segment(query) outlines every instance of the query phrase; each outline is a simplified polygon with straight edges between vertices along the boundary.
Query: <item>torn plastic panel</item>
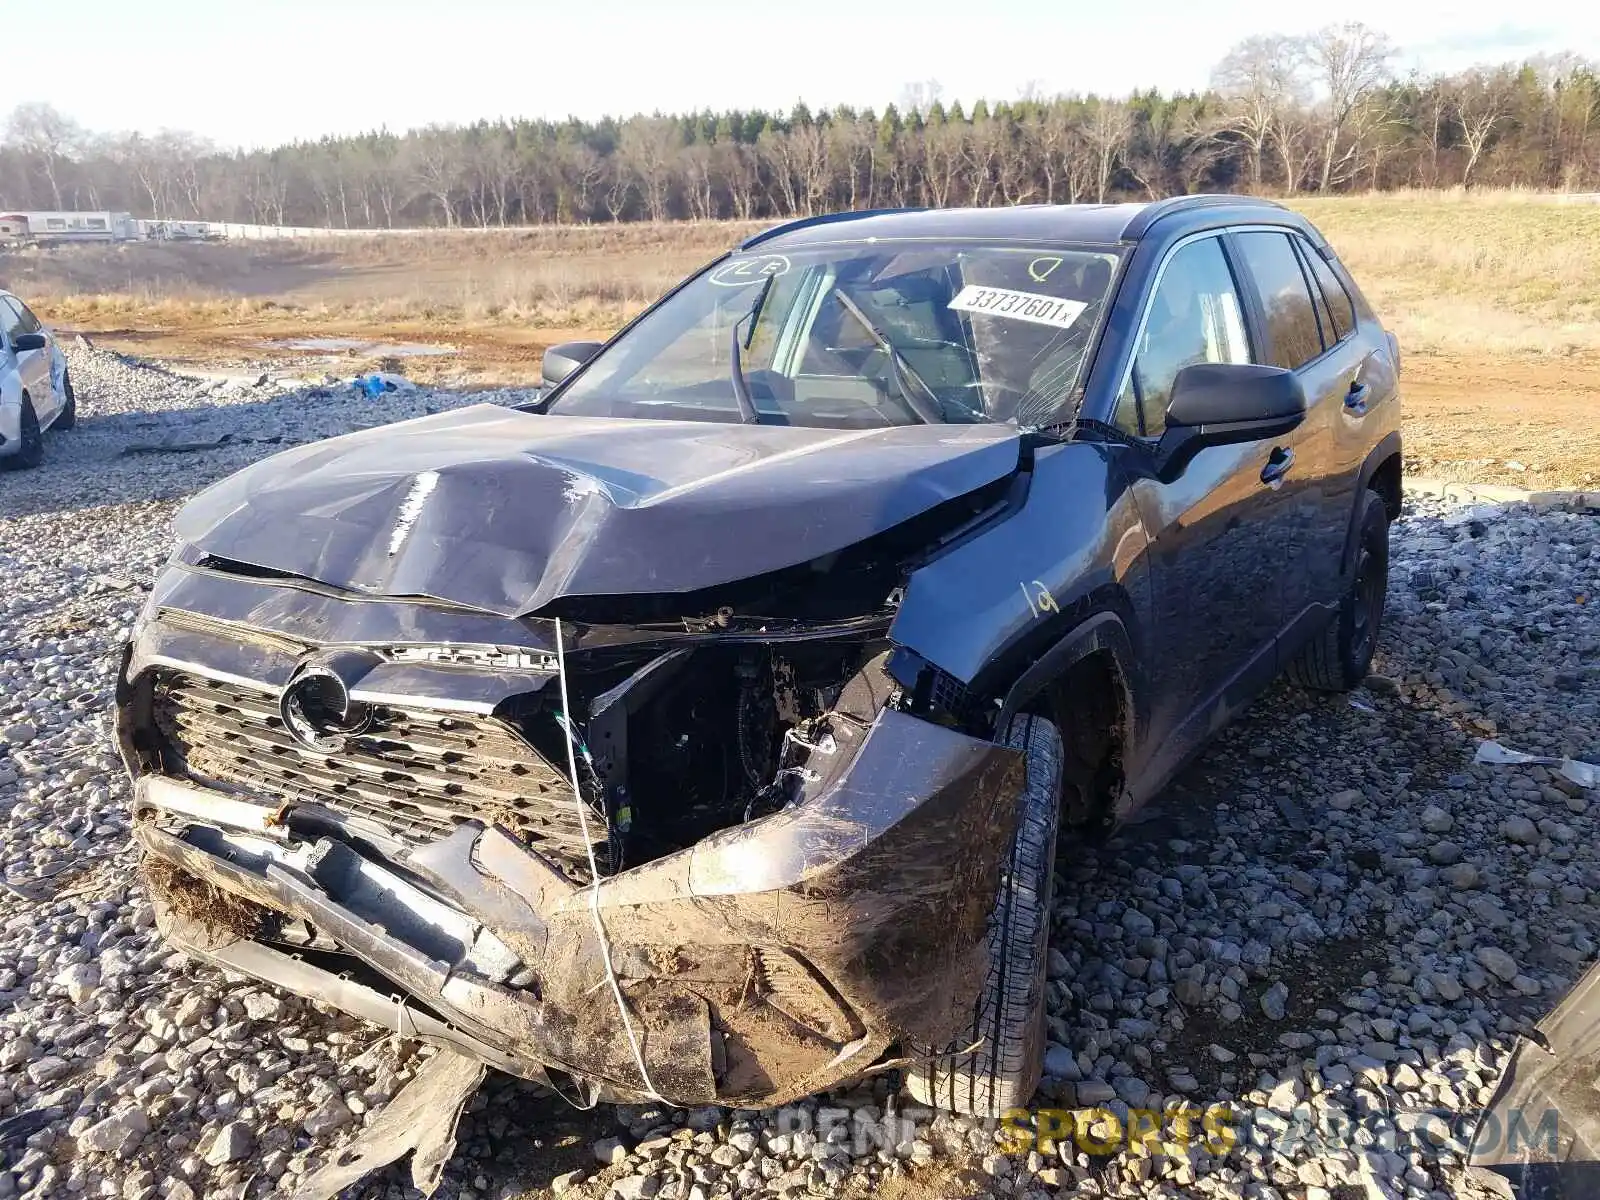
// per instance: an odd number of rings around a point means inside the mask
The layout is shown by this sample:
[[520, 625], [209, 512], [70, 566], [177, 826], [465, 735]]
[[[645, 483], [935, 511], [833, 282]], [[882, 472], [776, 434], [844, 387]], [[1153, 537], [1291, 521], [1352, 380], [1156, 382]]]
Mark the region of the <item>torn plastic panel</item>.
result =
[[1499, 1191], [1527, 1200], [1546, 1200], [1593, 1195], [1600, 1176], [1600, 967], [1591, 967], [1529, 1034], [1519, 1041], [1489, 1103], [1483, 1110], [1466, 1146], [1452, 1147], [1467, 1153], [1468, 1176], [1492, 1194], [1494, 1176], [1501, 1180]]

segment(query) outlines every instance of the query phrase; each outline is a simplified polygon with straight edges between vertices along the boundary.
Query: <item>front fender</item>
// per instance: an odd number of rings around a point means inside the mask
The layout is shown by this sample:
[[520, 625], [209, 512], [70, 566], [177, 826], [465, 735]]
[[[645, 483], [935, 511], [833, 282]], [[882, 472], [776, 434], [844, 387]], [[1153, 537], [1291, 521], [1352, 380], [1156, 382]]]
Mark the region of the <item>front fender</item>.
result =
[[1016, 511], [969, 540], [959, 543], [912, 573], [890, 639], [983, 695], [1003, 695], [1018, 675], [1063, 638], [1096, 606], [1126, 610], [1138, 622], [1148, 618], [1148, 539], [1118, 459], [1121, 448], [1089, 443], [1068, 443], [1040, 448], [1035, 454], [1026, 499]]
[[21, 384], [16, 371], [8, 367], [0, 367], [0, 440], [0, 457], [16, 452], [20, 448], [21, 426]]

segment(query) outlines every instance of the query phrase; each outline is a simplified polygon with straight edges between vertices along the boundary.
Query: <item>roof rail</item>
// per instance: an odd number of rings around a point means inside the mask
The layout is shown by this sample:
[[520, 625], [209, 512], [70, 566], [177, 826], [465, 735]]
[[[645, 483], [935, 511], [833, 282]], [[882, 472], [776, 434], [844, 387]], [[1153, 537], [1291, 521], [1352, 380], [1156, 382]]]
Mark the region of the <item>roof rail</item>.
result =
[[1123, 231], [1124, 240], [1142, 238], [1156, 221], [1176, 213], [1220, 206], [1263, 207], [1281, 209], [1285, 207], [1272, 200], [1253, 196], [1230, 194], [1196, 194], [1171, 197], [1150, 203], [1132, 218]]
[[754, 235], [740, 244], [740, 249], [748, 249], [779, 235], [814, 226], [894, 213], [926, 211], [919, 207], [905, 207], [858, 210], [850, 210], [795, 219], [770, 228]]

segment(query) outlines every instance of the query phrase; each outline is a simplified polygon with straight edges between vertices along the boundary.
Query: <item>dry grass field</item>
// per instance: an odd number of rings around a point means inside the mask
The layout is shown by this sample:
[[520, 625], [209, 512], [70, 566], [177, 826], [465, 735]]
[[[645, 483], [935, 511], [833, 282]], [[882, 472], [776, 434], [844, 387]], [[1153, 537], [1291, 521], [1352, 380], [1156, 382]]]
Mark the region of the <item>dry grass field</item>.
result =
[[[543, 347], [572, 336], [606, 334], [677, 279], [758, 226], [726, 223], [572, 227], [452, 235], [204, 245], [127, 245], [0, 253], [0, 283], [30, 299], [56, 324], [97, 334], [106, 343], [174, 360], [261, 359], [275, 340], [314, 336], [415, 341], [452, 346], [454, 355], [405, 360], [416, 376], [514, 381], [534, 377]], [[1600, 487], [1600, 205], [1542, 203], [1518, 194], [1408, 194], [1294, 201], [1326, 232], [1402, 343], [1409, 462], [1417, 474], [1535, 487]]]

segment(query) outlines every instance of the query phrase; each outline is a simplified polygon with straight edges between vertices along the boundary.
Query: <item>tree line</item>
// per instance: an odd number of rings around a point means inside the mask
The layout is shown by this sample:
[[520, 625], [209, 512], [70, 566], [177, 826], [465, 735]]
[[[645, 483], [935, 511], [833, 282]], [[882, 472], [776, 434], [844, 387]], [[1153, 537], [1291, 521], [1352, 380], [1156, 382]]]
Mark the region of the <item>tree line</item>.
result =
[[270, 149], [228, 151], [185, 131], [108, 135], [89, 132], [46, 103], [23, 103], [10, 114], [0, 135], [0, 209], [128, 210], [141, 217], [363, 228], [797, 216], [845, 208], [1145, 199], [1199, 191], [1340, 192], [1408, 187], [1499, 186], [1573, 190], [1600, 189], [1600, 66], [1573, 54], [1424, 77], [1395, 74], [1396, 49], [1385, 35], [1361, 24], [1341, 24], [1304, 37], [1260, 36], [1241, 41], [1217, 65], [1206, 91], [1172, 94], [1025, 96], [1010, 102], [945, 103], [936, 82], [910, 86], [902, 103], [871, 109], [705, 112], [590, 121], [500, 120], [298, 142]]

